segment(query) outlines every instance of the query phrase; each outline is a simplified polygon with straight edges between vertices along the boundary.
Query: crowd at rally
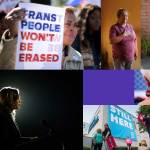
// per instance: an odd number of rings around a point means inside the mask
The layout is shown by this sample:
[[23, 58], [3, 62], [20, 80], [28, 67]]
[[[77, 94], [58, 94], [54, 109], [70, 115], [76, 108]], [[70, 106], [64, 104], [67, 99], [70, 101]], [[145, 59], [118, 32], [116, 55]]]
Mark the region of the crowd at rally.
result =
[[[62, 69], [74, 69], [78, 70], [85, 69], [101, 69], [105, 68], [105, 64], [109, 60], [102, 54], [101, 45], [101, 9], [98, 5], [88, 4], [79, 10], [78, 14], [75, 7], [70, 7], [66, 8], [64, 24], [63, 50]], [[56, 17], [55, 14], [46, 14], [46, 16], [42, 14], [37, 14], [32, 10], [28, 12], [24, 9], [19, 8], [18, 5], [16, 7], [6, 14], [5, 12], [0, 12], [0, 37], [1, 41], [0, 48], [0, 58], [4, 58], [0, 60], [0, 69], [14, 69], [15, 63], [16, 49], [18, 30], [18, 22], [22, 20], [22, 28], [27, 26], [32, 29], [40, 30], [41, 29], [53, 31], [60, 31], [59, 25], [51, 24], [44, 23], [43, 25], [39, 23], [35, 23], [31, 21], [24, 20], [25, 16], [28, 15], [33, 19], [37, 18], [40, 19], [48, 19], [52, 21], [56, 21]], [[138, 55], [137, 40], [136, 35], [132, 26], [133, 25], [128, 24], [128, 10], [121, 8], [117, 10], [117, 22], [110, 27], [109, 33], [105, 33], [109, 35], [109, 40], [112, 47], [112, 51], [113, 63], [114, 69], [131, 69], [133, 62], [137, 59]], [[72, 56], [75, 55], [76, 59]]]
[[[114, 150], [118, 147], [117, 146], [115, 139], [112, 135], [111, 131], [107, 123], [104, 125], [104, 129], [103, 131], [99, 128], [97, 129], [95, 134], [92, 139], [91, 150]], [[145, 115], [139, 114], [138, 117], [138, 121], [142, 123], [146, 128], [149, 135], [149, 139], [150, 137], [150, 113], [149, 115]], [[149, 150], [148, 145], [146, 141], [147, 140], [141, 140], [141, 142], [139, 144], [139, 150]], [[129, 137], [127, 137], [125, 141], [125, 142], [127, 146], [127, 150], [131, 150], [132, 148], [132, 139]]]
[[[64, 28], [63, 47], [62, 65], [62, 69], [74, 69], [78, 70], [83, 69], [100, 69], [100, 63], [101, 65], [100, 56], [100, 18], [101, 10], [99, 6], [90, 4], [87, 4], [84, 8], [83, 7], [77, 17], [75, 14], [75, 9], [72, 7], [67, 7], [65, 10]], [[6, 14], [5, 12], [0, 12], [0, 20], [1, 24], [0, 29], [0, 69], [15, 69], [16, 50], [17, 42], [18, 28], [18, 24], [21, 20], [24, 24], [24, 19], [27, 14], [26, 10], [18, 7], [17, 5], [16, 8], [12, 9], [9, 13]], [[54, 20], [56, 16], [52, 15], [50, 19]], [[30, 25], [31, 27], [34, 25]], [[30, 17], [33, 17], [33, 13], [32, 16]]]

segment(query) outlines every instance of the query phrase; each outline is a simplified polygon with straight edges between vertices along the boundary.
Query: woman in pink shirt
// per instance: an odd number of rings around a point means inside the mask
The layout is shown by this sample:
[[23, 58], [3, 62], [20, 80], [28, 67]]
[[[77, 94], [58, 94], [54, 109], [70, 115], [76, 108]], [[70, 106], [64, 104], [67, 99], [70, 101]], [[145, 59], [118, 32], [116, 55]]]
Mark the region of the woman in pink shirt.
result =
[[137, 57], [137, 44], [136, 35], [134, 31], [132, 26], [131, 25], [127, 23], [128, 19], [128, 11], [125, 9], [122, 8], [117, 11], [117, 23], [111, 26], [109, 36], [110, 42], [112, 45], [113, 56], [114, 64], [115, 69], [131, 69], [131, 66], [133, 62]]

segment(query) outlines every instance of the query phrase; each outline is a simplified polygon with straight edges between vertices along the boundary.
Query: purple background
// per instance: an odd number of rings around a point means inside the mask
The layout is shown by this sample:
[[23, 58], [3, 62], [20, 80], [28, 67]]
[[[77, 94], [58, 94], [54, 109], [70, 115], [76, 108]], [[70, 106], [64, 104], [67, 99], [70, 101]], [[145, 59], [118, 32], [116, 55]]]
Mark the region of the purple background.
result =
[[132, 70], [106, 70], [94, 71], [88, 70], [90, 71], [84, 71], [83, 76], [83, 103], [84, 105], [105, 104], [103, 105], [112, 104], [120, 105], [123, 104], [134, 104], [134, 71]]

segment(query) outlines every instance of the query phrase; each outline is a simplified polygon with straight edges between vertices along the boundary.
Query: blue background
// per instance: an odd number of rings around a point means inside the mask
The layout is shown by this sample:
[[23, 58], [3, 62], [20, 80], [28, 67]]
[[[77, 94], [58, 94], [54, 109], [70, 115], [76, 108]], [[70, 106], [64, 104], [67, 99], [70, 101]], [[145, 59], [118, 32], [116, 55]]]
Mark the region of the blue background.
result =
[[101, 105], [99, 104], [108, 105], [122, 105], [124, 104], [129, 105], [133, 105], [134, 103], [134, 71], [132, 70], [96, 70], [98, 71], [92, 70], [85, 70], [83, 73], [83, 103], [89, 105]]

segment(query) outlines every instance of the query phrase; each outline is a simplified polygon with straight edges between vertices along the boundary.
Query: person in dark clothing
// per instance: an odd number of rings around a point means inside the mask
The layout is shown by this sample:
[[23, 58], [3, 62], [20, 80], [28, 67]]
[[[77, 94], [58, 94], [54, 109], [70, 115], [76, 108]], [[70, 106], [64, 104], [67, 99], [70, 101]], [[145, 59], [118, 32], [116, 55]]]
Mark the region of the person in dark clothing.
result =
[[105, 124], [104, 126], [105, 128], [103, 132], [103, 135], [105, 139], [107, 136], [111, 136], [112, 135], [111, 132], [110, 127], [109, 129], [108, 124]]
[[114, 150], [116, 147], [116, 143], [111, 133], [111, 131], [107, 123], [104, 125], [105, 130], [104, 128], [103, 134], [103, 138], [105, 141], [107, 145], [107, 148], [110, 150]]
[[[19, 128], [15, 120], [15, 110], [19, 109], [21, 105], [19, 90], [15, 88], [9, 87], [5, 87], [0, 90], [0, 149], [5, 150], [18, 150], [37, 149], [35, 148], [41, 149], [45, 149], [48, 147], [49, 149], [62, 150], [62, 146], [60, 145], [60, 141], [57, 141], [57, 137], [52, 136], [50, 130], [46, 129], [49, 131], [47, 135], [40, 138], [36, 137], [23, 137], [21, 136]], [[44, 125], [48, 128], [47, 124], [44, 121]]]
[[101, 41], [100, 37], [101, 33], [101, 27], [100, 29], [101, 24], [100, 22], [101, 16], [100, 18], [101, 13], [101, 9], [100, 7], [96, 5], [88, 4], [82, 9], [79, 15], [79, 20], [77, 24], [78, 28], [79, 28], [77, 37], [76, 38], [72, 46], [74, 48], [78, 50], [79, 50], [83, 57], [84, 67], [86, 69], [100, 69], [101, 67], [101, 46], [100, 41]]
[[147, 131], [149, 135], [150, 138], [150, 113], [149, 115], [145, 115], [145, 117], [143, 117], [143, 122], [144, 120], [147, 130]]
[[19, 129], [16, 124], [16, 123], [14, 119], [14, 113], [13, 111], [19, 108], [21, 103], [20, 104], [19, 91], [17, 89], [13, 88], [5, 88], [7, 87], [0, 89], [0, 143], [1, 147], [5, 148], [6, 149], [11, 149], [15, 148], [15, 145], [19, 143], [21, 137]]
[[15, 120], [15, 110], [19, 109], [21, 105], [20, 97], [19, 94], [19, 90], [15, 88], [9, 87], [5, 87], [0, 90], [0, 147], [4, 149], [2, 150], [14, 150], [19, 144], [23, 144], [25, 142], [29, 141], [34, 138], [28, 137], [21, 137], [20, 131], [18, 126]]

